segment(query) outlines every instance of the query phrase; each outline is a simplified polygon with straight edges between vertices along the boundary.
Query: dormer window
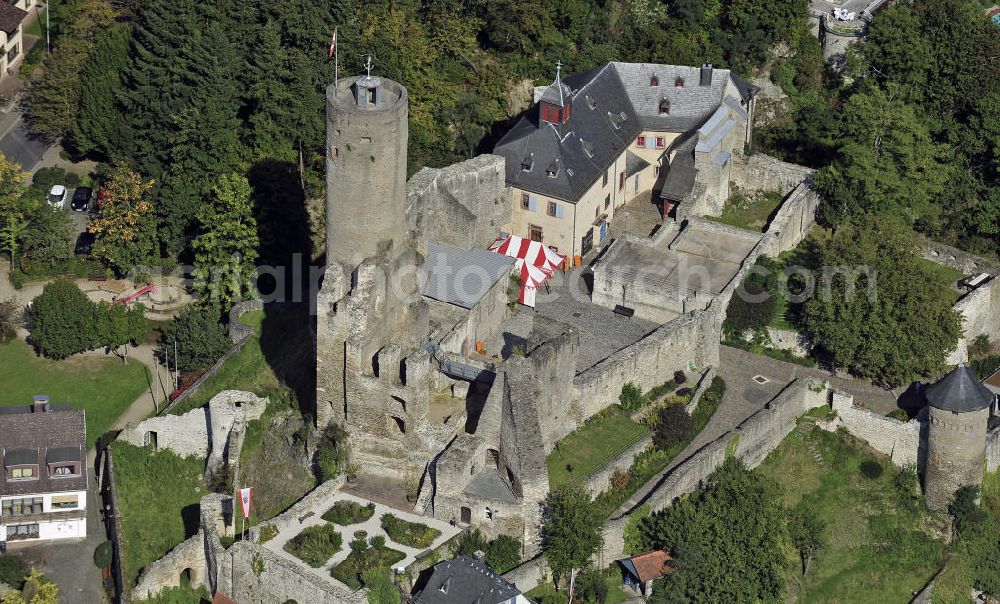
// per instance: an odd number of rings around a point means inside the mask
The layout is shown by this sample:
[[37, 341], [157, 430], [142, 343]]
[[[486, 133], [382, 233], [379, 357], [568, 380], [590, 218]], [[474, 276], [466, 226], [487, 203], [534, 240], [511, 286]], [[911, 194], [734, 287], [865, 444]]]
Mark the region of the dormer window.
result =
[[558, 159], [556, 161], [549, 165], [546, 169], [547, 176], [550, 178], [556, 178], [559, 172], [559, 168]]
[[581, 139], [581, 146], [584, 152], [588, 158], [593, 158], [594, 152], [593, 145]]
[[591, 110], [595, 110], [597, 106], [596, 100], [588, 95], [585, 95], [588, 105], [589, 106]]
[[685, 82], [683, 77], [678, 77], [675, 81], [675, 87], [684, 87]]
[[33, 478], [35, 475], [35, 467], [20, 467], [18, 468], [12, 468], [10, 471], [11, 478], [17, 479], [24, 478]]
[[650, 86], [653, 87], [658, 87], [659, 85], [659, 79], [656, 75], [652, 75], [650, 78]]
[[449, 591], [452, 579], [450, 577], [439, 587], [439, 591], [443, 594], [447, 595]]
[[659, 115], [665, 115], [669, 114], [670, 110], [670, 103], [667, 98], [663, 98], [660, 102], [659, 107]]
[[521, 163], [521, 167], [522, 171], [526, 172], [530, 172], [533, 165], [533, 154], [530, 154], [524, 158]]

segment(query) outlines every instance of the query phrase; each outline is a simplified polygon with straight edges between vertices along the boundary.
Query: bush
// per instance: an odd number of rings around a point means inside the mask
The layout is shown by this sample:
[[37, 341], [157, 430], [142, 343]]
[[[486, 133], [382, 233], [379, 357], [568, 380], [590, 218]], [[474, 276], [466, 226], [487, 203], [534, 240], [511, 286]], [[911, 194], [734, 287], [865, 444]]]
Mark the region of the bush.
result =
[[681, 385], [685, 383], [687, 378], [685, 372], [678, 370], [674, 372], [673, 380], [677, 385]]
[[362, 574], [362, 581], [369, 590], [367, 596], [369, 604], [400, 604], [401, 600], [400, 593], [393, 582], [387, 568], [374, 568], [366, 570]]
[[381, 518], [381, 526], [390, 539], [401, 544], [416, 548], [427, 548], [441, 535], [440, 531], [421, 523], [410, 522], [398, 518], [392, 514], [384, 514]]
[[323, 524], [306, 528], [286, 543], [284, 549], [316, 569], [321, 566], [342, 548], [342, 536], [337, 532], [332, 524], [325, 523]]
[[322, 515], [323, 519], [343, 526], [361, 523], [369, 519], [374, 515], [375, 506], [372, 502], [365, 506], [353, 501], [342, 500], [337, 502]]
[[66, 185], [66, 170], [60, 167], [55, 166], [51, 167], [44, 167], [37, 170], [32, 180], [32, 186], [42, 189], [46, 194], [53, 185], [60, 184]]
[[271, 540], [278, 535], [279, 531], [275, 525], [267, 523], [261, 526], [259, 530], [258, 543], [263, 544]]
[[629, 413], [635, 412], [649, 403], [648, 399], [644, 397], [640, 389], [634, 384], [630, 382], [623, 385], [619, 398], [620, 404], [623, 410]]
[[30, 315], [31, 340], [37, 351], [48, 358], [62, 359], [93, 347], [97, 340], [97, 308], [75, 284], [66, 280], [60, 279], [46, 285], [42, 293], [32, 303]]
[[694, 428], [692, 420], [682, 405], [674, 404], [660, 409], [653, 432], [653, 443], [656, 448], [663, 450], [667, 450], [676, 445], [683, 442], [692, 436]]
[[177, 366], [181, 371], [195, 371], [209, 367], [227, 352], [231, 346], [226, 327], [220, 321], [220, 310], [215, 306], [192, 305], [186, 308], [164, 329], [161, 339], [161, 348], [164, 356], [174, 359], [174, 343], [176, 340]]
[[372, 547], [381, 549], [385, 547], [386, 543], [386, 539], [384, 535], [375, 535], [370, 538], [369, 542]]
[[27, 225], [20, 250], [23, 259], [21, 263], [26, 269], [37, 263], [50, 267], [73, 256], [73, 245], [76, 234], [68, 212], [43, 202], [27, 213]]
[[316, 466], [320, 480], [325, 481], [335, 478], [339, 473], [346, 461], [347, 450], [346, 446], [348, 434], [345, 429], [337, 424], [330, 424], [324, 431], [317, 446], [316, 457]]
[[373, 546], [359, 551], [352, 551], [345, 560], [331, 569], [330, 575], [334, 578], [355, 590], [365, 586], [365, 572], [374, 569], [387, 568], [407, 557], [404, 553], [390, 548]]
[[594, 602], [600, 604], [605, 604], [608, 599], [608, 587], [604, 577], [599, 571], [591, 569], [582, 573], [577, 577], [576, 586], [576, 596], [585, 602]]
[[17, 329], [22, 323], [23, 312], [20, 306], [14, 298], [0, 301], [0, 344], [6, 343], [16, 337]]
[[0, 557], [0, 581], [9, 585], [17, 589], [21, 589], [25, 581], [25, 577], [30, 570], [20, 557], [10, 554], [2, 554]]
[[980, 334], [973, 339], [968, 345], [967, 349], [968, 355], [971, 360], [977, 360], [988, 356], [991, 349], [991, 344], [988, 336], [984, 334]]
[[646, 399], [650, 402], [657, 401], [665, 395], [671, 392], [676, 388], [677, 383], [672, 379], [651, 389], [646, 395]]
[[93, 560], [95, 565], [99, 568], [103, 568], [111, 566], [113, 559], [113, 547], [111, 541], [103, 541], [94, 549]]
[[487, 540], [479, 528], [473, 528], [465, 531], [458, 535], [450, 544], [449, 550], [452, 557], [456, 557], [462, 555], [471, 557], [478, 551], [485, 551], [488, 544]]
[[910, 417], [908, 412], [904, 409], [897, 408], [888, 413], [887, 417], [901, 421], [909, 421]]
[[508, 535], [500, 535], [488, 544], [485, 550], [485, 561], [488, 566], [498, 574], [503, 574], [516, 567], [521, 563], [521, 542], [515, 538]]
[[65, 185], [69, 188], [73, 188], [78, 187], [81, 183], [81, 176], [73, 172], [67, 172], [65, 176]]
[[859, 469], [862, 475], [866, 478], [872, 480], [880, 478], [883, 473], [883, 466], [876, 461], [872, 460], [865, 460], [859, 465]]
[[609, 483], [611, 488], [616, 489], [622, 489], [628, 486], [629, 476], [627, 472], [621, 469], [616, 469], [612, 474]]

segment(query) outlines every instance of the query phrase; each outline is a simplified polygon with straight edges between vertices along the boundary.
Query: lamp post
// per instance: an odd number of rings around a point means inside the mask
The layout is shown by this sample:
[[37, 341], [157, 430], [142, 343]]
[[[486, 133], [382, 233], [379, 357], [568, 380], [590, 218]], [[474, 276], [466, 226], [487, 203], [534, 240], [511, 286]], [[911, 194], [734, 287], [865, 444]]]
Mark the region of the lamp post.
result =
[[53, 0], [49, 0], [46, 4], [46, 40], [47, 52], [51, 52], [50, 33], [50, 20], [51, 4]]

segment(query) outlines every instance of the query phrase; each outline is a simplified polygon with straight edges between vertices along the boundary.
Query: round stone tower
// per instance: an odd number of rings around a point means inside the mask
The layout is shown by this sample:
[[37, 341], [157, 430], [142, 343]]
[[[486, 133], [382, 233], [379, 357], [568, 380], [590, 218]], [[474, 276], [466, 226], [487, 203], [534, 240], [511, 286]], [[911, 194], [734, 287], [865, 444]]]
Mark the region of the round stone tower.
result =
[[961, 365], [925, 391], [929, 406], [927, 440], [927, 452], [924, 481], [926, 503], [929, 508], [936, 510], [946, 510], [958, 488], [968, 485], [981, 485], [985, 458], [987, 425], [994, 394], [979, 382], [970, 368]]
[[326, 249], [328, 262], [338, 261], [354, 269], [391, 242], [396, 249], [408, 234], [405, 214], [408, 128], [408, 96], [405, 87], [393, 81], [368, 75], [342, 79], [327, 88], [327, 144]]

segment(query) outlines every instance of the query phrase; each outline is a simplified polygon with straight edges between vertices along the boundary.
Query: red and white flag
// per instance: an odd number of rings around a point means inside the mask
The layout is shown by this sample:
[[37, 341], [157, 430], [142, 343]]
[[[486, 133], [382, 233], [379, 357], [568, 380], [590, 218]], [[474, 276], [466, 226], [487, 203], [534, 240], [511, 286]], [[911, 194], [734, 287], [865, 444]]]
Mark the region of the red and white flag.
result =
[[244, 518], [249, 518], [251, 506], [251, 502], [252, 494], [251, 495], [252, 487], [246, 487], [241, 489], [240, 490], [240, 494], [241, 506]]
[[336, 50], [337, 42], [337, 28], [335, 28], [333, 32], [329, 49], [328, 59], [333, 58]]

